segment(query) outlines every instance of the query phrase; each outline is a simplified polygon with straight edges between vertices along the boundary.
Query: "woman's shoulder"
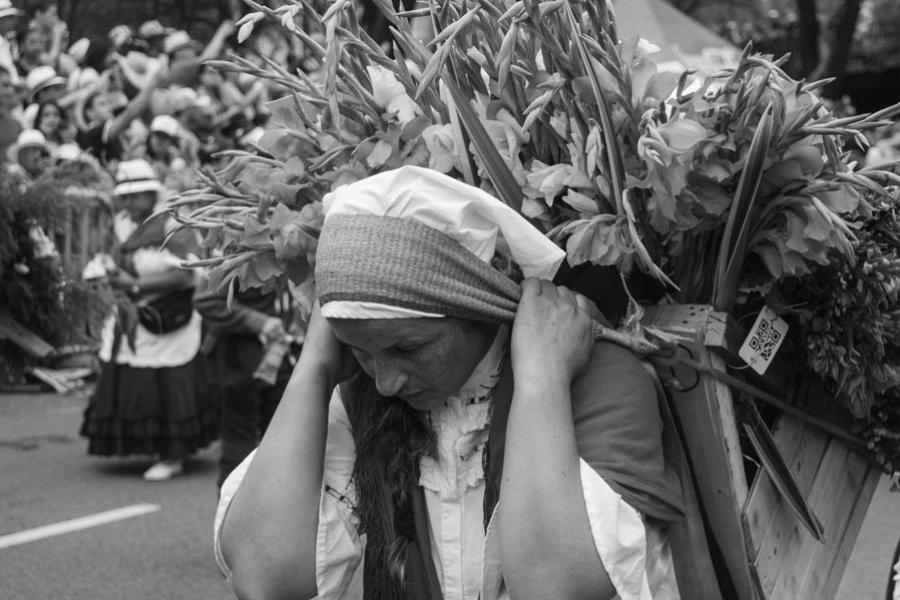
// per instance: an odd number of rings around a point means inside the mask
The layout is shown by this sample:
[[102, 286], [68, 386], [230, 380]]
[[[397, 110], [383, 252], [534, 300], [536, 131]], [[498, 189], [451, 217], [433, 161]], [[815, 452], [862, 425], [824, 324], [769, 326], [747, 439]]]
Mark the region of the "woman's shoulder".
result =
[[597, 343], [594, 348], [588, 366], [572, 387], [572, 409], [579, 455], [604, 477], [628, 502], [646, 514], [667, 520], [680, 513], [680, 486], [663, 453], [663, 426], [658, 389], [648, 368], [630, 350], [608, 343]]

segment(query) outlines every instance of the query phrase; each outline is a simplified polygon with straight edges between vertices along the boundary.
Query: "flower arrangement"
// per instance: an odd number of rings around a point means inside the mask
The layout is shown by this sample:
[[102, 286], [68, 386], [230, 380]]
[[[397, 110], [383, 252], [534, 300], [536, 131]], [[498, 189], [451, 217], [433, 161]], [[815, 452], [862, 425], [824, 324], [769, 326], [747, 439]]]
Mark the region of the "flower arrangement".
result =
[[[864, 129], [883, 126], [898, 106], [871, 115], [834, 118], [815, 92], [823, 84], [793, 81], [773, 59], [745, 50], [734, 67], [713, 73], [662, 72], [653, 61], [654, 46], [638, 38], [620, 41], [609, 4], [580, 0], [435, 0], [430, 7], [397, 13], [386, 0], [376, 2], [391, 23], [394, 41], [388, 53], [361, 29], [349, 0], [337, 0], [321, 7], [315, 2], [294, 0], [274, 9], [246, 0], [253, 10], [239, 22], [239, 38], [245, 39], [262, 19], [276, 19], [320, 62], [321, 73], [289, 72], [269, 59], [263, 68], [237, 57], [213, 63], [220, 69], [241, 71], [283, 85], [287, 95], [271, 105], [273, 125], [258, 143], [258, 153], [229, 152], [230, 164], [219, 172], [203, 172], [203, 187], [182, 195], [170, 209], [184, 225], [205, 231], [204, 247], [224, 252], [204, 261], [222, 286], [237, 277], [243, 286], [269, 286], [286, 276], [308, 300], [323, 195], [335, 187], [405, 163], [427, 166], [483, 188], [513, 206], [566, 249], [569, 262], [615, 266], [624, 276], [637, 269], [661, 280], [674, 301], [711, 304], [737, 316], [783, 281], [815, 277], [831, 268], [856, 273], [861, 262], [860, 222], [876, 214], [877, 197], [891, 197], [887, 187], [899, 179], [888, 167], [858, 168], [843, 150], [848, 143], [865, 144]], [[426, 43], [415, 38], [410, 18], [429, 18], [435, 35]], [[809, 353], [815, 372], [827, 376], [821, 353]], [[852, 407], [856, 401], [836, 386], [837, 399]], [[858, 372], [861, 378], [877, 377], [872, 371]]]
[[[81, 281], [67, 271], [50, 237], [54, 235], [53, 229], [44, 229], [49, 223], [62, 223], [72, 201], [63, 191], [69, 186], [88, 182], [98, 187], [98, 182], [75, 166], [53, 170], [29, 187], [20, 176], [4, 167], [0, 171], [0, 251], [0, 311], [57, 348], [64, 346], [95, 346], [99, 341], [100, 328], [114, 300], [108, 292]], [[0, 345], [0, 383], [18, 383], [34, 361], [14, 345]]]

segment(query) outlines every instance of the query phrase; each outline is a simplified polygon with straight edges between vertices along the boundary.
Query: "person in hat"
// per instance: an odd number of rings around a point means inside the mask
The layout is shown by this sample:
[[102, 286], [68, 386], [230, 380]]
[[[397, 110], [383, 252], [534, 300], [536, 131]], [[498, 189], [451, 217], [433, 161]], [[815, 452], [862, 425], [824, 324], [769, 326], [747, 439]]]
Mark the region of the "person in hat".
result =
[[21, 110], [19, 104], [19, 95], [13, 82], [12, 72], [0, 65], [0, 161], [5, 160], [10, 145], [14, 143], [23, 129], [21, 122], [15, 115], [16, 109]]
[[657, 390], [649, 373], [628, 349], [594, 340], [595, 320], [603, 320], [589, 299], [551, 282], [566, 254], [513, 209], [481, 190], [431, 170], [406, 165], [338, 188], [323, 198], [324, 218], [315, 253], [315, 303], [300, 359], [261, 445], [224, 482], [214, 528], [217, 561], [240, 597], [465, 599], [532, 598], [679, 599], [666, 528], [683, 517], [681, 484], [662, 447], [663, 427]]
[[33, 129], [28, 129], [21, 132], [11, 150], [15, 162], [28, 180], [32, 181], [40, 176], [49, 165], [50, 148], [44, 136], [40, 131]]
[[56, 102], [43, 102], [38, 107], [34, 123], [34, 128], [42, 132], [52, 151], [57, 145], [74, 142], [77, 132], [75, 126], [69, 121], [67, 113]]
[[156, 58], [165, 53], [164, 47], [166, 38], [171, 32], [164, 27], [159, 21], [155, 19], [143, 22], [138, 29], [138, 36], [145, 41], [147, 45], [147, 55], [153, 58]]
[[157, 89], [165, 85], [167, 78], [166, 69], [160, 66], [151, 76], [147, 85], [126, 106], [118, 115], [114, 115], [112, 103], [104, 88], [99, 86], [89, 93], [82, 96], [76, 109], [85, 123], [85, 128], [78, 134], [77, 141], [80, 146], [100, 160], [105, 165], [122, 158], [122, 144], [118, 138], [128, 128], [132, 121], [141, 115], [149, 106]]
[[0, 0], [0, 66], [9, 72], [13, 84], [18, 84], [20, 79], [17, 68], [15, 58], [18, 53], [17, 43], [15, 39], [15, 34], [20, 18], [24, 15], [24, 11], [15, 8], [10, 0]]
[[28, 90], [30, 102], [36, 104], [59, 101], [66, 93], [67, 80], [65, 78], [58, 76], [54, 68], [50, 66], [43, 65], [34, 68], [27, 74], [26, 81], [26, 86]]
[[114, 230], [117, 242], [113, 255], [115, 265], [107, 275], [110, 284], [131, 301], [120, 303], [117, 314], [109, 317], [104, 325], [100, 356], [103, 365], [97, 387], [85, 412], [80, 434], [88, 438], [88, 454], [103, 456], [150, 455], [158, 458], [143, 475], [148, 481], [163, 481], [183, 473], [185, 458], [215, 439], [218, 432], [218, 409], [216, 396], [203, 393], [206, 382], [202, 375], [203, 364], [197, 358], [201, 337], [201, 322], [191, 303], [195, 273], [180, 264], [197, 256], [199, 248], [194, 234], [184, 229], [171, 234], [174, 223], [165, 218], [148, 219], [161, 205], [162, 186], [151, 166], [142, 160], [120, 162], [116, 173], [115, 200], [124, 210], [114, 218]]

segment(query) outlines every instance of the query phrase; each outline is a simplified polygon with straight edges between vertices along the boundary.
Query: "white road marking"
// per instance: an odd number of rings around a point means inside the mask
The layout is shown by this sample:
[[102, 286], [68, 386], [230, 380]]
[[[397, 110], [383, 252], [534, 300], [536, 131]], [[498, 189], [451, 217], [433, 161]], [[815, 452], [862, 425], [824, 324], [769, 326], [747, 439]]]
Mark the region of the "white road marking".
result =
[[155, 504], [137, 504], [112, 510], [34, 528], [11, 534], [0, 536], [0, 549], [16, 546], [55, 536], [90, 528], [155, 512], [160, 510], [162, 506]]

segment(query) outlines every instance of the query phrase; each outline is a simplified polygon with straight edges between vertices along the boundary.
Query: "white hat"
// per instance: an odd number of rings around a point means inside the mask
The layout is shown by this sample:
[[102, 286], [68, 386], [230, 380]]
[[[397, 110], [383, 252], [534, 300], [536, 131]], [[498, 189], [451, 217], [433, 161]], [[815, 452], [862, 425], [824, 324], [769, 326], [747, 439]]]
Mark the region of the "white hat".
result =
[[37, 116], [39, 109], [39, 103], [30, 103], [23, 111], [21, 121], [24, 128], [29, 129], [34, 129]]
[[9, 158], [15, 162], [18, 162], [18, 156], [20, 151], [27, 148], [41, 148], [47, 153], [49, 153], [49, 148], [47, 144], [45, 136], [39, 130], [33, 129], [25, 129], [19, 135], [15, 143], [11, 144], [8, 150]]
[[75, 61], [79, 63], [83, 61], [86, 56], [91, 44], [89, 39], [85, 37], [82, 37], [70, 45], [67, 52]]
[[180, 129], [180, 124], [175, 118], [169, 115], [164, 114], [158, 115], [152, 120], [150, 127], [150, 133], [156, 132], [163, 133], [173, 138], [178, 136]]
[[129, 26], [122, 24], [111, 29], [109, 33], [109, 38], [117, 48], [122, 45], [132, 37], [133, 33]]
[[70, 92], [81, 90], [86, 90], [96, 85], [100, 80], [100, 75], [93, 67], [85, 67], [87, 68], [76, 69], [69, 75], [67, 87]]
[[65, 143], [58, 146], [52, 153], [53, 158], [57, 160], [72, 161], [76, 161], [82, 156], [83, 152], [80, 146], [74, 143]]
[[164, 52], [170, 54], [185, 47], [196, 44], [196, 43], [185, 30], [177, 30], [167, 36], [164, 42]]
[[247, 147], [248, 146], [252, 146], [258, 144], [265, 132], [264, 128], [260, 126], [256, 126], [242, 136], [239, 141], [240, 145]]
[[26, 87], [28, 88], [30, 98], [33, 98], [39, 91], [55, 85], [65, 85], [67, 82], [65, 78], [58, 76], [54, 68], [50, 66], [43, 65], [34, 68], [28, 74], [26, 78]]
[[[323, 197], [325, 224], [336, 217], [347, 215], [363, 215], [407, 219], [421, 223], [450, 237], [484, 262], [489, 263], [497, 248], [499, 238], [503, 239], [511, 257], [518, 265], [525, 276], [552, 279], [567, 254], [512, 208], [483, 190], [469, 185], [434, 170], [409, 165], [380, 173], [337, 188]], [[438, 315], [376, 302], [338, 300], [322, 306], [322, 316], [338, 318], [368, 318], [433, 317]]]
[[129, 82], [138, 89], [143, 89], [149, 85], [153, 77], [158, 71], [162, 65], [161, 61], [150, 57], [143, 52], [135, 51], [129, 51], [125, 56], [117, 55], [115, 58], [119, 65], [123, 74]]
[[152, 166], [146, 161], [141, 159], [120, 162], [116, 174], [116, 185], [114, 191], [115, 196], [151, 191], [160, 192], [163, 188]]
[[0, 18], [9, 17], [21, 17], [25, 14], [22, 10], [15, 8], [10, 0], [0, 0]]
[[156, 19], [143, 22], [138, 29], [138, 34], [141, 38], [148, 39], [167, 35], [167, 31], [161, 24], [161, 23]]

